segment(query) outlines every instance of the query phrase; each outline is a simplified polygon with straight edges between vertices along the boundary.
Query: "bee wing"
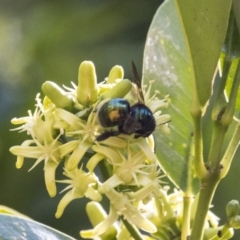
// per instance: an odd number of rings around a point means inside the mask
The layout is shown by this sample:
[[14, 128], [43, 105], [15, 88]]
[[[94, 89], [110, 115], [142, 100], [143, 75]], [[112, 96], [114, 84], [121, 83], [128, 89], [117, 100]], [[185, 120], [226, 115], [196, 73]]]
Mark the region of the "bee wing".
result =
[[129, 134], [135, 133], [138, 130], [140, 130], [142, 126], [141, 123], [138, 122], [136, 118], [135, 118], [130, 115], [128, 115], [128, 116], [124, 122], [123, 126], [122, 127], [122, 128], [124, 132], [124, 133]]
[[140, 103], [144, 104], [144, 98], [141, 85], [141, 80], [138, 74], [137, 69], [133, 61], [132, 62], [132, 69], [134, 78], [133, 81], [137, 88], [137, 93], [138, 99]]

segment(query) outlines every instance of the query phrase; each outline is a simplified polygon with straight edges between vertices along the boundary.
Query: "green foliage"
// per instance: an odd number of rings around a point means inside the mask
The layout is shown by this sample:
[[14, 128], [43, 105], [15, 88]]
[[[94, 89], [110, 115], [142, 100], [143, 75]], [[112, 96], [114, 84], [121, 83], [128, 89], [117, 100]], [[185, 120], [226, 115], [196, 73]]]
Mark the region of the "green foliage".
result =
[[42, 176], [43, 165], [27, 173], [32, 163], [27, 161], [21, 172], [15, 168], [15, 158], [9, 154], [9, 147], [22, 141], [24, 137], [9, 131], [13, 127], [9, 120], [16, 116], [25, 116], [28, 109], [34, 110], [34, 104], [33, 100], [38, 92], [41, 92], [41, 86], [44, 81], [49, 80], [53, 81], [57, 79], [58, 86], [66, 85], [70, 86], [70, 81], [77, 83], [78, 67], [83, 60], [92, 60], [97, 67], [98, 82], [102, 81], [107, 75], [110, 68], [118, 63], [124, 67], [124, 75], [128, 78], [132, 77], [131, 66], [132, 59], [141, 70], [144, 44], [147, 30], [154, 14], [162, 1], [157, 0], [145, 1], [114, 1], [110, 0], [94, 1], [67, 1], [63, 0], [55, 1], [38, 0], [38, 1], [25, 0], [18, 2], [11, 0], [2, 0], [0, 11], [0, 33], [1, 37], [0, 46], [0, 65], [0, 123], [0, 203], [10, 206], [38, 221], [45, 223], [78, 238], [79, 234], [79, 219], [76, 212], [80, 213], [82, 228], [89, 228], [90, 224], [84, 208], [86, 201], [74, 202], [61, 219], [57, 220], [53, 217], [58, 203], [63, 194], [58, 194], [55, 198], [49, 199]]
[[178, 0], [179, 13], [179, 17], [182, 21], [183, 26], [186, 36], [185, 43], [189, 51], [191, 66], [193, 72], [192, 81], [194, 81], [194, 88], [196, 88], [196, 93], [200, 104], [203, 108], [208, 101], [212, 92], [212, 82], [222, 46], [225, 36], [228, 23], [228, 18], [231, 5], [231, 0], [209, 1], [205, 1]]
[[[85, 115], [71, 115], [75, 125], [67, 122], [60, 128], [69, 139], [62, 139], [56, 142], [69, 149], [58, 155], [59, 162], [66, 160], [65, 171], [79, 170], [76, 176], [76, 190], [85, 184], [87, 188], [94, 183], [95, 189], [91, 192], [90, 197], [80, 191], [74, 198], [81, 198], [85, 195], [94, 201], [100, 201], [104, 193], [111, 204], [109, 216], [93, 224], [93, 230], [81, 231], [83, 237], [103, 234], [121, 214], [121, 220], [124, 225], [121, 229], [121, 234], [133, 235], [137, 239], [143, 238], [137, 228], [149, 232], [152, 237], [164, 239], [181, 239], [205, 239], [218, 240], [230, 239], [233, 235], [233, 229], [238, 229], [240, 225], [239, 206], [238, 201], [230, 201], [226, 208], [227, 214], [223, 219], [223, 226], [218, 226], [218, 222], [209, 210], [216, 190], [220, 181], [228, 174], [240, 140], [240, 125], [238, 119], [232, 124], [234, 113], [237, 118], [240, 107], [239, 92], [240, 77], [239, 54], [240, 39], [239, 35], [240, 23], [238, 11], [240, 5], [238, 1], [223, 0], [204, 0], [200, 1], [184, 0], [166, 0], [156, 12], [148, 33], [144, 51], [143, 66], [143, 80], [145, 85], [151, 80], [156, 80], [151, 89], [152, 92], [146, 99], [156, 105], [157, 100], [149, 97], [153, 95], [154, 91], [169, 101], [169, 108], [165, 111], [172, 116], [169, 125], [171, 133], [165, 135], [159, 130], [161, 126], [154, 132], [156, 157], [149, 147], [153, 143], [153, 139], [138, 139], [133, 145], [133, 153], [128, 145], [128, 152], [122, 152], [121, 159], [117, 156], [129, 143], [127, 134], [122, 138], [114, 137], [96, 145], [96, 133], [101, 134], [102, 129], [90, 115], [96, 116], [97, 109], [90, 113], [84, 107], [95, 107], [101, 100], [110, 96], [108, 91], [101, 96], [100, 92], [106, 90], [92, 89], [92, 85], [88, 88], [84, 82], [90, 74], [81, 75], [81, 84], [75, 94], [75, 87], [71, 90], [73, 97], [77, 97]], [[120, 182], [120, 177], [132, 167], [127, 166], [126, 170], [116, 171], [117, 184], [112, 187], [107, 181], [103, 183], [94, 177], [94, 181], [81, 181], [84, 170], [78, 168], [80, 154], [85, 162], [91, 159], [86, 166], [93, 170], [102, 159], [107, 159], [114, 165], [106, 179], [118, 168], [113, 163], [120, 160], [124, 167], [126, 162], [134, 163], [134, 157], [141, 162], [139, 169], [144, 165], [149, 167], [157, 158], [165, 173], [180, 191], [169, 193], [157, 185], [161, 183], [158, 169], [150, 170], [154, 177], [150, 184], [144, 185], [149, 181], [144, 178], [143, 185], [138, 183], [138, 179], [141, 175], [140, 170], [134, 177], [135, 183]], [[57, 106], [67, 110], [64, 114], [70, 114], [76, 100], [67, 97], [59, 105], [58, 98], [67, 94], [48, 80], [43, 92], [50, 98], [44, 101], [44, 111], [49, 110], [46, 102], [50, 99]], [[155, 202], [155, 217], [142, 219], [142, 215], [133, 205], [134, 201], [149, 203], [153, 198]], [[79, 18], [89, 27], [94, 28], [96, 20], [107, 24], [106, 29], [111, 30], [112, 26], [101, 10], [96, 10], [94, 17], [90, 21], [86, 21], [89, 8]], [[81, 144], [87, 139], [90, 143], [85, 146], [84, 150], [75, 143], [71, 145], [69, 136], [77, 137], [68, 129], [68, 123], [72, 129], [82, 127], [81, 134], [85, 135]], [[18, 162], [31, 155], [32, 146], [15, 146], [10, 149], [18, 158]], [[60, 202], [56, 216], [60, 217], [74, 195], [70, 192]], [[0, 215], [0, 223], [11, 221], [8, 225], [15, 224], [16, 217]], [[127, 93], [133, 84], [125, 79], [113, 87], [114, 93], [119, 94], [119, 84], [128, 81]], [[98, 28], [92, 36], [98, 42], [104, 41]], [[54, 174], [45, 185], [54, 184], [54, 193], [50, 196], [56, 195], [55, 182], [55, 172], [50, 172]], [[23, 225], [27, 233], [34, 234], [28, 229], [27, 220], [20, 219], [16, 220]], [[86, 43], [91, 38], [88, 31], [78, 37]], [[60, 38], [60, 43], [67, 41], [65, 35], [56, 31], [55, 35]], [[61, 66], [67, 61], [56, 51], [55, 58], [61, 58]], [[69, 30], [69, 22], [62, 20], [59, 24]], [[38, 225], [34, 225], [34, 229], [45, 232], [47, 228]], [[217, 75], [217, 65], [220, 58], [222, 74]], [[123, 72], [121, 67], [116, 75], [123, 79]], [[94, 81], [94, 86], [97, 86], [95, 71], [91, 77]], [[126, 20], [122, 20], [117, 25], [118, 31]], [[57, 111], [61, 115], [61, 109], [55, 111], [53, 106], [51, 110], [54, 116]], [[54, 16], [50, 21], [54, 24], [59, 23]], [[68, 163], [74, 154], [74, 165]], [[160, 112], [154, 111], [156, 122]], [[124, 181], [132, 176], [132, 172], [124, 177]], [[30, 151], [23, 154], [20, 150], [24, 148]], [[96, 221], [96, 213], [92, 212], [92, 218]], [[50, 42], [45, 47], [56, 39], [50, 37]], [[179, 198], [183, 199], [178, 203], [174, 201]], [[85, 175], [95, 174], [91, 171]], [[47, 114], [43, 120], [47, 122]], [[74, 15], [78, 20], [77, 11]], [[138, 157], [142, 150], [144, 154]], [[45, 158], [45, 164], [50, 160]], [[60, 237], [56, 239], [71, 239]], [[63, 123], [64, 117], [58, 124]], [[85, 153], [91, 146], [90, 152]], [[45, 166], [45, 173], [49, 166]], [[47, 67], [51, 61], [46, 62]], [[58, 96], [55, 101], [56, 91]], [[116, 229], [114, 236], [118, 234]], [[125, 145], [121, 147], [120, 142]], [[49, 127], [51, 122], [49, 117]]]
[[[198, 190], [198, 179], [193, 176], [192, 169], [188, 167], [188, 161], [191, 161], [190, 145], [191, 139], [191, 134], [193, 127], [189, 110], [191, 105], [191, 92], [193, 86], [191, 76], [193, 75], [185, 39], [185, 33], [179, 18], [178, 8], [175, 1], [166, 1], [158, 10], [153, 20], [147, 38], [144, 55], [144, 60], [143, 75], [145, 83], [154, 78], [156, 82], [153, 87], [160, 91], [161, 96], [169, 95], [170, 105], [168, 109], [172, 119], [169, 125], [171, 129], [171, 134], [167, 136], [163, 136], [158, 131], [155, 135], [156, 141], [156, 153], [163, 168], [176, 184], [184, 191], [190, 188], [196, 193]], [[189, 181], [187, 176], [195, 179]]]
[[145, 82], [151, 79], [156, 79], [155, 87], [160, 91], [161, 95], [169, 94], [170, 105], [169, 112], [172, 118], [170, 126], [171, 130], [171, 134], [167, 136], [162, 136], [158, 131], [156, 134], [156, 152], [162, 166], [178, 187], [185, 191], [196, 193], [199, 187], [199, 182], [194, 174], [192, 166], [193, 153], [192, 148], [193, 144], [192, 134], [194, 130], [190, 111], [192, 102], [192, 98], [196, 93], [202, 106], [204, 106], [210, 97], [212, 84], [212, 80], [225, 36], [228, 20], [230, 1], [224, 1], [226, 6], [216, 14], [218, 1], [211, 1], [211, 4], [207, 1], [199, 3], [195, 6], [193, 2], [185, 1], [166, 1], [159, 9], [154, 18], [148, 34], [144, 55], [144, 64], [143, 73]]

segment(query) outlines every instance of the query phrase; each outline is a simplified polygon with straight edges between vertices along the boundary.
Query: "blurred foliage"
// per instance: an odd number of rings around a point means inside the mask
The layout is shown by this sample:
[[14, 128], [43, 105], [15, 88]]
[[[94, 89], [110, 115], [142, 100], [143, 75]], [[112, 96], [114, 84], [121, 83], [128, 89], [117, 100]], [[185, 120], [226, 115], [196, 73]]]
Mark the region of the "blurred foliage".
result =
[[[9, 121], [14, 117], [26, 116], [28, 109], [34, 110], [35, 96], [40, 90], [41, 84], [47, 80], [52, 80], [62, 85], [70, 86], [70, 80], [76, 83], [79, 64], [86, 59], [94, 62], [97, 71], [98, 81], [102, 81], [107, 75], [113, 65], [122, 65], [125, 71], [125, 77], [132, 78], [130, 61], [134, 60], [140, 72], [142, 67], [143, 51], [148, 29], [154, 14], [162, 0], [136, 0], [128, 1], [104, 0], [100, 1], [86, 0], [40, 0], [36, 1], [24, 0], [19, 1], [7, 0], [2, 0], [0, 11], [0, 135], [0, 204], [10, 207], [36, 220], [51, 226], [79, 239], [79, 231], [90, 227], [85, 211], [86, 199], [73, 201], [66, 209], [61, 219], [55, 219], [54, 215], [59, 201], [63, 195], [59, 194], [53, 199], [48, 196], [44, 185], [42, 164], [30, 172], [28, 170], [32, 164], [31, 160], [27, 160], [20, 171], [15, 168], [15, 157], [10, 154], [8, 150], [11, 146], [21, 144], [25, 137], [25, 133], [17, 134], [9, 131], [13, 126]], [[232, 199], [240, 199], [240, 192], [236, 187], [240, 181], [240, 162], [236, 161], [239, 155], [239, 151], [228, 176], [223, 180], [218, 189], [214, 199], [215, 205], [213, 211], [221, 217], [225, 217], [225, 205]], [[239, 239], [236, 234], [233, 239]]]
[[162, 1], [158, 0], [137, 0], [127, 1], [105, 0], [99, 1], [73, 0], [69, 1], [61, 0], [56, 1], [42, 0], [35, 1], [25, 0], [18, 1], [8, 0], [1, 0], [0, 20], [0, 124], [0, 204], [10, 207], [36, 220], [49, 225], [79, 239], [79, 230], [91, 227], [85, 213], [86, 200], [77, 200], [69, 205], [61, 218], [57, 220], [54, 216], [58, 203], [63, 195], [59, 194], [53, 199], [48, 196], [44, 185], [42, 163], [32, 171], [28, 172], [33, 162], [29, 160], [25, 161], [23, 168], [19, 171], [15, 167], [16, 158], [9, 153], [8, 149], [13, 145], [19, 145], [26, 137], [25, 133], [8, 132], [13, 126], [9, 121], [14, 117], [26, 116], [28, 109], [34, 110], [35, 96], [40, 90], [41, 84], [47, 80], [52, 80], [62, 85], [70, 86], [70, 81], [77, 82], [78, 68], [80, 63], [85, 60], [94, 61], [99, 82], [107, 76], [110, 69], [117, 64], [123, 66], [126, 77], [131, 78], [131, 59], [135, 62], [139, 70], [142, 68], [143, 50], [147, 32], [154, 14]]

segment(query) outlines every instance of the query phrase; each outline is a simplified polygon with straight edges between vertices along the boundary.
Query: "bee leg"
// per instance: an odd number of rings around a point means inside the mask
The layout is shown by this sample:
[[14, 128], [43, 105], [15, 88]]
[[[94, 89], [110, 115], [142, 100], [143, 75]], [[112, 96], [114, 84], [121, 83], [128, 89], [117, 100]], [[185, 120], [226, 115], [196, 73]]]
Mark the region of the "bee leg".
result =
[[120, 132], [118, 131], [106, 131], [100, 135], [97, 137], [96, 136], [96, 141], [103, 141], [107, 139], [112, 136], [116, 136], [120, 134]]
[[144, 133], [136, 133], [134, 137], [136, 139], [142, 137], [147, 138], [145, 137], [151, 136], [149, 135], [153, 132], [148, 132]]
[[143, 136], [139, 134], [135, 134], [134, 136], [134, 140], [135, 139], [142, 137]]

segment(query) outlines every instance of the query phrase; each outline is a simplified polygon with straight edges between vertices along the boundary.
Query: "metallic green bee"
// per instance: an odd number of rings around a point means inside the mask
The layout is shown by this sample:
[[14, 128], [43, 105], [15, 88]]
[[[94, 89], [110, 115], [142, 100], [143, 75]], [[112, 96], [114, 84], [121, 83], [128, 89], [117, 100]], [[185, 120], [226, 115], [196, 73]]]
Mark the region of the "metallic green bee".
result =
[[132, 66], [134, 77], [134, 83], [137, 87], [137, 91], [138, 101], [137, 103], [131, 106], [127, 100], [122, 98], [116, 98], [112, 99], [105, 103], [101, 106], [98, 112], [98, 118], [99, 122], [102, 127], [116, 127], [119, 129], [112, 131], [105, 131], [95, 139], [98, 141], [102, 141], [112, 136], [116, 136], [120, 134], [124, 134], [128, 135], [135, 134], [134, 137], [136, 138], [143, 137], [147, 137], [152, 134], [155, 129], [156, 125], [155, 119], [151, 111], [144, 103], [144, 97], [142, 91], [141, 85], [141, 81], [138, 75], [136, 67], [132, 61]]

